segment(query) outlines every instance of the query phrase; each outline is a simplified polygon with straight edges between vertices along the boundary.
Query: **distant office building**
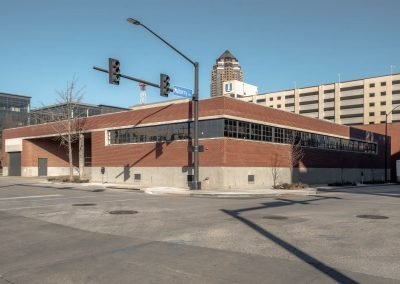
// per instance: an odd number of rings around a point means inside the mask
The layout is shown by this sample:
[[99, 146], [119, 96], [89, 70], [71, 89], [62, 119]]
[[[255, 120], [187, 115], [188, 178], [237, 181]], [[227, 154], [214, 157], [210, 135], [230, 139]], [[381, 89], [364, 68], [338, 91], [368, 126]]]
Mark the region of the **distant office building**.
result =
[[235, 80], [230, 80], [232, 81], [227, 81], [223, 83], [223, 95], [225, 96], [229, 96], [233, 98], [241, 98], [256, 95], [258, 94], [258, 87], [250, 84], [245, 83], [241, 81]]
[[[62, 120], [66, 114], [68, 105], [66, 104], [57, 104], [53, 105], [32, 109], [30, 113], [30, 124], [38, 124], [60, 120]], [[129, 110], [128, 108], [124, 108], [112, 106], [104, 105], [95, 105], [83, 103], [81, 103], [74, 105], [71, 117], [86, 117], [103, 114]]]
[[[30, 106], [30, 97], [11, 94], [5, 93], [0, 93], [0, 142], [2, 139], [2, 133], [3, 129], [10, 128], [18, 127], [27, 125], [28, 121], [28, 114]], [[1, 150], [2, 148], [0, 144], [0, 160], [1, 158]]]
[[234, 80], [243, 81], [243, 75], [239, 61], [227, 50], [216, 60], [216, 63], [213, 67], [211, 78], [211, 97], [223, 96], [223, 83], [227, 81]]
[[400, 74], [394, 74], [347, 81], [294, 89], [261, 94], [250, 97], [240, 98], [242, 100], [269, 107], [280, 109], [315, 118], [327, 120], [338, 124], [351, 125], [380, 124], [385, 122], [388, 113], [388, 122], [400, 122], [400, 107], [390, 113], [392, 109], [400, 105]]

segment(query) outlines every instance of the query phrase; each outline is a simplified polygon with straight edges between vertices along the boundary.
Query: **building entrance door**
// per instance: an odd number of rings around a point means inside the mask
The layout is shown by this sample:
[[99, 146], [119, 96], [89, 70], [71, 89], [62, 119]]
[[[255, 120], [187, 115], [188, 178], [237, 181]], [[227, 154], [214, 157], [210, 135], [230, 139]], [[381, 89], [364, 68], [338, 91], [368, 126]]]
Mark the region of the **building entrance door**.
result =
[[9, 155], [9, 164], [8, 175], [11, 176], [21, 176], [21, 152], [10, 152]]
[[38, 176], [47, 176], [47, 165], [48, 159], [46, 158], [38, 158]]

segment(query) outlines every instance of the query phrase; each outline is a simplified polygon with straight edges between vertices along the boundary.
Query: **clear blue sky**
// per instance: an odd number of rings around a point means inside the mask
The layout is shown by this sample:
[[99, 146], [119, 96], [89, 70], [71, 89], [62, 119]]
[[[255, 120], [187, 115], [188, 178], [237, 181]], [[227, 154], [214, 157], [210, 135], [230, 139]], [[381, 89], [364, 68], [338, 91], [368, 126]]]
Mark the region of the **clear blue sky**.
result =
[[[394, 0], [223, 0], [123, 0], [115, 1], [95, 0], [14, 0], [2, 1], [0, 11], [1, 58], [0, 79], [0, 92], [32, 96], [32, 106], [54, 103], [56, 98], [55, 90], [62, 90], [75, 75], [79, 79], [78, 84], [85, 87], [85, 103], [106, 104], [126, 107], [139, 103], [139, 84], [122, 79], [120, 86], [109, 85], [107, 74], [92, 70], [93, 65], [106, 68], [108, 56], [121, 60], [121, 73], [158, 83], [160, 73], [170, 74], [172, 84], [193, 88], [193, 67], [144, 29], [126, 22], [127, 17], [136, 18], [168, 40], [190, 58], [200, 63], [200, 98], [208, 98], [210, 93], [210, 72], [215, 61], [227, 48], [237, 57], [242, 66], [245, 82], [259, 86], [260, 92], [265, 92], [293, 88], [295, 80], [298, 87], [337, 81], [337, 73], [341, 74], [342, 81], [390, 73], [389, 65], [396, 65], [395, 73], [400, 73], [400, 0]], [[157, 89], [148, 87], [148, 103], [161, 100]]]

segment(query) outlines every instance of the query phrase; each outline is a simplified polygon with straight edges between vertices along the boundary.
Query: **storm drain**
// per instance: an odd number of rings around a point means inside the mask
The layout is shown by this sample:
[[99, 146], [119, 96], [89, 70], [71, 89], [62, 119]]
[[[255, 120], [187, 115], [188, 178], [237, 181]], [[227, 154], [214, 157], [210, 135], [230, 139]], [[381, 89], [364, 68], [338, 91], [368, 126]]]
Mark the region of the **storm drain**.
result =
[[103, 189], [96, 189], [92, 190], [92, 192], [102, 192], [106, 190]]
[[388, 219], [388, 217], [387, 216], [377, 215], [358, 215], [355, 217], [366, 219]]
[[96, 206], [96, 204], [94, 203], [82, 203], [78, 204], [72, 204], [72, 206]]
[[269, 215], [261, 217], [264, 219], [277, 220], [285, 220], [289, 218], [285, 216], [275, 215]]
[[126, 214], [137, 214], [138, 212], [139, 211], [131, 210], [116, 210], [114, 211], [109, 211], [109, 214], [121, 215]]

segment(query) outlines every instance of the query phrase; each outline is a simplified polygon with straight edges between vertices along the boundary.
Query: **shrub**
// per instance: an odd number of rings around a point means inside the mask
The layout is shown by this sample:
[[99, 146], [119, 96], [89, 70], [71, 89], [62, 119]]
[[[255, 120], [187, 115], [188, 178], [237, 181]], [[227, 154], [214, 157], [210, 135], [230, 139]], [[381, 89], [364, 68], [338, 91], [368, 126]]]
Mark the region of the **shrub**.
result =
[[75, 176], [73, 177], [73, 181], [70, 181], [68, 176], [59, 176], [55, 177], [48, 177], [47, 180], [51, 182], [63, 182], [63, 183], [67, 182], [80, 183], [85, 183], [89, 182], [89, 179], [81, 179], [77, 176]]
[[292, 183], [294, 184], [285, 183], [274, 186], [272, 187], [275, 189], [303, 189], [309, 186], [305, 184], [298, 182], [300, 183]]

